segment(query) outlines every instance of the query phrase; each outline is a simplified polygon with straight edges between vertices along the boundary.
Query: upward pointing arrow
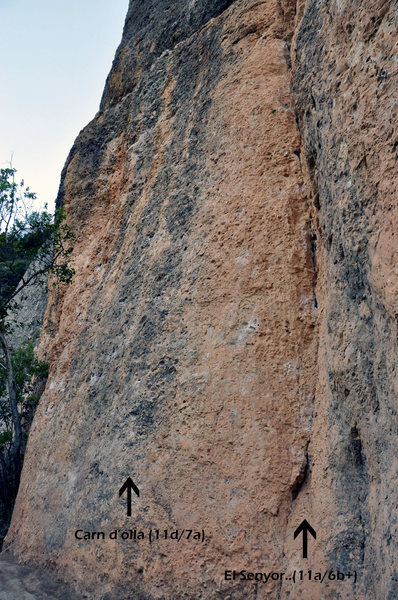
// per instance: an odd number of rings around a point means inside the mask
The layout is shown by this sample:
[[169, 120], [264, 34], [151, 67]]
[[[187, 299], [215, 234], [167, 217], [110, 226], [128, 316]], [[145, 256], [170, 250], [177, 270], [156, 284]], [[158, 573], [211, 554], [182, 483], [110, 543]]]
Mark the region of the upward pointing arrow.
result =
[[305, 518], [297, 528], [294, 533], [294, 540], [302, 531], [303, 535], [303, 558], [307, 558], [308, 548], [308, 533], [310, 533], [315, 540], [316, 538], [316, 532], [307, 521]]
[[128, 477], [124, 484], [122, 486], [119, 491], [119, 497], [123, 495], [123, 494], [127, 489], [127, 516], [131, 516], [132, 495], [132, 491], [133, 489], [138, 498], [140, 493], [138, 488], [130, 477]]

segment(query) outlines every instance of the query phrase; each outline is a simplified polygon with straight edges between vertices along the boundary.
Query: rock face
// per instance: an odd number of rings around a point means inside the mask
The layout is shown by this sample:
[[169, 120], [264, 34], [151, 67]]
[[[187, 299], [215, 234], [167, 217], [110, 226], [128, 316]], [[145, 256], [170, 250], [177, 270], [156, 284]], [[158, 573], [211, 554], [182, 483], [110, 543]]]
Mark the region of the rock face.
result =
[[[65, 166], [59, 197], [76, 237], [73, 254], [76, 274], [70, 287], [51, 293], [40, 348], [51, 365], [49, 380], [32, 425], [19, 495], [6, 545], [16, 557], [31, 564], [53, 567], [58, 575], [91, 599], [341, 599], [396, 598], [394, 559], [397, 553], [396, 356], [398, 293], [394, 231], [397, 214], [393, 174], [398, 142], [395, 128], [397, 65], [393, 58], [397, 9], [383, 2], [243, 0], [214, 2], [176, 1], [139, 2], [131, 0], [121, 44], [107, 82], [99, 113], [78, 137]], [[318, 531], [307, 558], [303, 560], [301, 541], [292, 535], [304, 517]], [[118, 489], [130, 475], [140, 489], [129, 517]], [[275, 573], [266, 581], [226, 579], [225, 570]], [[308, 569], [328, 574], [324, 583], [309, 578]], [[75, 531], [101, 532], [88, 541]], [[345, 580], [332, 580], [331, 571], [345, 574]]]
[[71, 589], [61, 582], [55, 580], [45, 573], [25, 566], [18, 565], [8, 559], [0, 558], [0, 600], [80, 600]]
[[341, 598], [398, 598], [396, 559], [398, 553], [397, 432], [397, 323], [398, 309], [397, 232], [398, 212], [394, 173], [397, 163], [398, 132], [397, 127], [397, 39], [398, 11], [392, 4], [378, 0], [363, 2], [310, 2], [297, 32], [293, 89], [313, 193], [312, 219], [316, 226], [319, 252], [317, 256], [317, 297], [321, 308], [316, 419], [311, 437], [311, 454], [313, 461], [311, 492], [323, 541], [323, 552], [337, 564], [359, 564], [362, 572], [354, 594], [340, 592]]
[[46, 283], [42, 284], [39, 282], [22, 290], [16, 297], [16, 302], [20, 304], [17, 311], [11, 314], [8, 321], [14, 332], [10, 335], [10, 345], [15, 349], [30, 340], [36, 341], [40, 336], [47, 304], [48, 296], [48, 287]]

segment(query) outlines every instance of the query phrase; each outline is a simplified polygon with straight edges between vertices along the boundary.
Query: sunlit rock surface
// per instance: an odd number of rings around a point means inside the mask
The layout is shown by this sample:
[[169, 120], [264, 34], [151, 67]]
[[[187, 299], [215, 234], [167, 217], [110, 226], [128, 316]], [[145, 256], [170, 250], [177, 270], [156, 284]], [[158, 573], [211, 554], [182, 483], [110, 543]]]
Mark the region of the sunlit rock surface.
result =
[[[397, 310], [395, 161], [397, 152], [396, 115], [396, 8], [386, 2], [289, 1], [181, 2], [130, 2], [123, 38], [96, 118], [79, 134], [64, 169], [58, 202], [63, 203], [76, 238], [73, 255], [76, 274], [70, 287], [51, 292], [40, 348], [51, 365], [50, 376], [32, 427], [20, 490], [6, 546], [20, 561], [52, 568], [58, 576], [92, 599], [325, 599], [366, 600], [395, 598], [394, 566], [397, 521], [396, 398], [396, 318]], [[357, 572], [357, 580], [291, 583], [294, 570]], [[308, 559], [302, 560], [302, 543], [292, 533], [305, 517], [317, 531]], [[227, 569], [286, 573], [264, 582], [226, 580]], [[141, 490], [128, 517], [119, 489], [129, 475]], [[198, 531], [202, 538], [148, 540], [154, 531]], [[145, 539], [111, 539], [110, 532], [143, 531]], [[92, 539], [76, 539], [75, 530], [105, 533]]]

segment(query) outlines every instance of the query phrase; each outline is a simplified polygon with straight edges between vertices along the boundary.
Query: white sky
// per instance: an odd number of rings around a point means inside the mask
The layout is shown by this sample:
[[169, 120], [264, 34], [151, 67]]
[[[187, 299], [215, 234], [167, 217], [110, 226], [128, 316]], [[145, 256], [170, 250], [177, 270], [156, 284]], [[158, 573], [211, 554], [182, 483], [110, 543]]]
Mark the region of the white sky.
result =
[[117, 47], [121, 39], [124, 21], [129, 0], [0, 0], [0, 167], [6, 168], [13, 153], [13, 165], [17, 170], [17, 182], [21, 179], [35, 192], [41, 205], [47, 203], [53, 209], [61, 172], [69, 151], [78, 133], [96, 114], [106, 79]]

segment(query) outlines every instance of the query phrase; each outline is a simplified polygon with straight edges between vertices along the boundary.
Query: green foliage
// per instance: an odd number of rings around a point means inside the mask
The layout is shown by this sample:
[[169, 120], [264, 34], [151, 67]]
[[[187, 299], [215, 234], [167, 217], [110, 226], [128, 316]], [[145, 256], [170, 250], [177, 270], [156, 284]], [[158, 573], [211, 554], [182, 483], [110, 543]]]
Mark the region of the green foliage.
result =
[[[25, 422], [32, 418], [32, 411], [40, 396], [43, 384], [47, 377], [48, 366], [35, 357], [33, 340], [28, 341], [19, 348], [10, 353], [7, 337], [13, 326], [7, 316], [19, 309], [25, 297], [18, 293], [32, 285], [44, 283], [50, 273], [55, 276], [55, 282], [70, 283], [75, 271], [70, 265], [71, 244], [74, 238], [73, 234], [65, 221], [65, 214], [63, 210], [57, 210], [54, 216], [48, 212], [47, 207], [41, 211], [33, 210], [32, 202], [37, 198], [23, 182], [17, 183], [15, 179], [16, 170], [12, 168], [0, 169], [0, 337], [1, 341], [0, 366], [0, 452], [7, 454], [7, 449], [13, 454], [15, 465], [10, 465], [10, 471], [14, 470], [14, 483], [18, 480], [19, 456], [23, 449], [21, 445], [21, 418], [25, 417]], [[2, 473], [3, 481], [6, 474]]]
[[7, 431], [2, 432], [0, 435], [0, 450], [3, 450], [7, 443], [11, 442], [12, 438], [12, 432], [7, 430]]
[[26, 384], [33, 377], [42, 379], [46, 379], [48, 375], [48, 367], [47, 363], [38, 360], [34, 352], [34, 344], [32, 340], [28, 340], [17, 349], [13, 354], [12, 360], [13, 364], [14, 375], [18, 390], [21, 394]]
[[70, 265], [71, 244], [74, 237], [65, 220], [65, 214], [61, 209], [51, 216], [46, 207], [43, 211], [33, 210], [32, 203], [36, 197], [23, 183], [15, 183], [15, 168], [0, 169], [0, 505], [11, 510], [18, 488], [26, 439], [36, 405], [44, 388], [48, 373], [48, 365], [35, 357], [33, 339], [13, 351], [7, 338], [13, 328], [21, 325], [14, 319], [7, 319], [12, 312], [17, 312], [28, 296], [19, 292], [30, 286], [45, 283], [50, 273], [54, 275], [55, 283], [70, 283], [75, 271]]
[[[40, 396], [37, 392], [38, 387], [48, 378], [48, 363], [38, 360], [35, 354], [34, 340], [28, 340], [12, 353], [12, 360], [13, 372], [17, 390], [18, 411], [21, 417], [30, 412], [32, 407], [36, 406]], [[11, 426], [11, 412], [6, 392], [7, 378], [7, 371], [4, 364], [0, 362], [0, 451], [4, 451], [12, 441]]]
[[[53, 216], [47, 211], [47, 207], [41, 212], [33, 210], [31, 205], [36, 195], [26, 188], [23, 181], [19, 185], [15, 181], [15, 168], [0, 169], [0, 320], [4, 319], [10, 312], [18, 308], [15, 298], [21, 289], [42, 281], [51, 273], [55, 274], [56, 282], [70, 283], [75, 271], [69, 264], [70, 246], [74, 236], [69, 227], [65, 222], [65, 212], [60, 208]], [[27, 271], [29, 265], [35, 265], [31, 272]]]

